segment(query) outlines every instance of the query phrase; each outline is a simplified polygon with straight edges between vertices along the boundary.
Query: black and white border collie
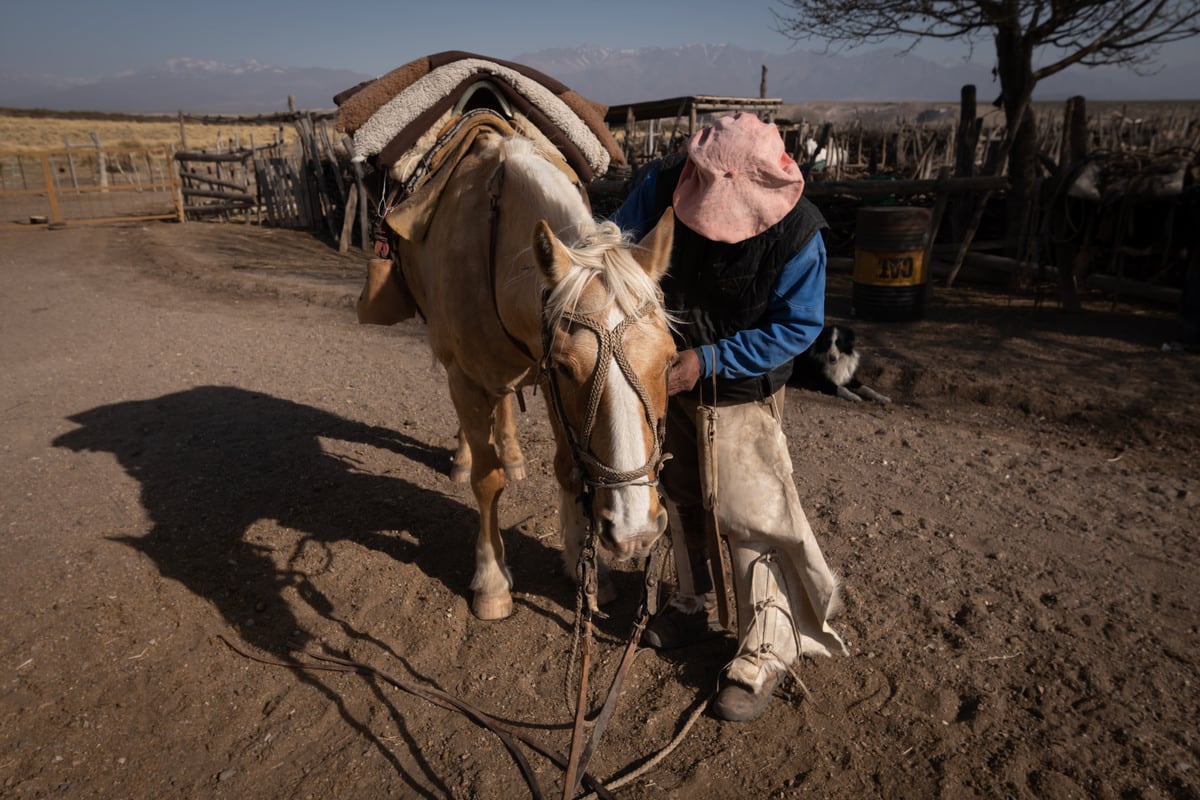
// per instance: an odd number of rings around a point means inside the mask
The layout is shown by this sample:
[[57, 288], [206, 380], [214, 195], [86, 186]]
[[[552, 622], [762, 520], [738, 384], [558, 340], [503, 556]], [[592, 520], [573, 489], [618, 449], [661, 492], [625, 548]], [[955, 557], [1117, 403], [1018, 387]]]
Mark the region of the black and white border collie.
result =
[[857, 402], [867, 399], [882, 403], [890, 403], [891, 399], [857, 380], [856, 376], [861, 356], [855, 348], [855, 332], [846, 326], [827, 325], [806, 352], [795, 360], [792, 382], [799, 386]]

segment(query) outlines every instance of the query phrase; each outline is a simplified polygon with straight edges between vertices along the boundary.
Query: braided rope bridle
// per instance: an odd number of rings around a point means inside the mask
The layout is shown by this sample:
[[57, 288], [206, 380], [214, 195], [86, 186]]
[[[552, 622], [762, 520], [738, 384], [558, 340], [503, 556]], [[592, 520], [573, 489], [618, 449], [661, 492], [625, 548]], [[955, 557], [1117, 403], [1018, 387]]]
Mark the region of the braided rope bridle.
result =
[[[568, 421], [555, 371], [550, 367], [555, 321], [546, 319], [543, 326], [544, 346], [540, 372], [546, 377], [546, 390], [569, 443], [579, 479], [586, 494], [597, 488], [610, 489], [641, 485], [658, 486], [658, 471], [664, 461], [662, 446], [665, 429], [665, 417], [657, 416], [648, 391], [629, 361], [624, 345], [626, 331], [654, 309], [654, 305], [648, 301], [636, 312], [628, 316], [612, 328], [605, 328], [585, 315], [571, 310], [565, 311], [558, 318], [587, 329], [596, 336], [598, 345], [596, 366], [592, 376], [587, 406], [584, 413], [581, 430], [575, 431]], [[611, 361], [615, 361], [626, 380], [637, 395], [642, 406], [645, 419], [654, 436], [653, 448], [645, 463], [636, 469], [619, 470], [598, 458], [591, 450], [591, 441]]]

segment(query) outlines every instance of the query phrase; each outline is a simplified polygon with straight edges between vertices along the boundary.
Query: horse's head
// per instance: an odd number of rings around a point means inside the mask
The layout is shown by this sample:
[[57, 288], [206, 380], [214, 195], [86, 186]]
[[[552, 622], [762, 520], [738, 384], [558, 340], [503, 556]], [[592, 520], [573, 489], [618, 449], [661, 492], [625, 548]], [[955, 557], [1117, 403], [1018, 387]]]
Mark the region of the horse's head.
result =
[[544, 380], [559, 442], [555, 466], [560, 483], [590, 501], [592, 521], [604, 547], [620, 558], [643, 555], [666, 527], [667, 514], [660, 502], [657, 483], [662, 461], [662, 437], [667, 403], [666, 372], [675, 351], [658, 284], [668, 266], [673, 234], [674, 215], [669, 210], [652, 233], [639, 245], [631, 247], [613, 223], [601, 223], [570, 248], [562, 243], [543, 220], [536, 225], [533, 251], [548, 290], [544, 327]]

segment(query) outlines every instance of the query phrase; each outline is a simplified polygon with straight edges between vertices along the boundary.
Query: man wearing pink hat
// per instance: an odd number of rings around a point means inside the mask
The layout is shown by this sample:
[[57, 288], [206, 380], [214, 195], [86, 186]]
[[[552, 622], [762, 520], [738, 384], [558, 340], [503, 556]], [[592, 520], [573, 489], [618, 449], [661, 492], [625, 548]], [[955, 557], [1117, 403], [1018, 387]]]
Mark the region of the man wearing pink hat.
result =
[[670, 206], [677, 216], [671, 266], [662, 283], [667, 307], [674, 315], [678, 352], [668, 374], [669, 401], [665, 449], [673, 455], [660, 476], [678, 522], [672, 528], [680, 584], [668, 605], [648, 626], [643, 640], [654, 647], [676, 647], [722, 634], [712, 573], [720, 568], [716, 531], [728, 538], [737, 608], [738, 650], [723, 672], [712, 710], [720, 718], [737, 721], [754, 720], [764, 712], [780, 679], [805, 654], [845, 654], [846, 648], [827, 620], [837, 603], [837, 586], [802, 509], [792, 477], [792, 467], [782, 427], [782, 392], [794, 358], [808, 348], [823, 327], [826, 256], [820, 231], [826, 222], [803, 194], [804, 178], [785, 148], [776, 126], [747, 113], [723, 117], [691, 138], [686, 152], [652, 164], [612, 219], [639, 239]]

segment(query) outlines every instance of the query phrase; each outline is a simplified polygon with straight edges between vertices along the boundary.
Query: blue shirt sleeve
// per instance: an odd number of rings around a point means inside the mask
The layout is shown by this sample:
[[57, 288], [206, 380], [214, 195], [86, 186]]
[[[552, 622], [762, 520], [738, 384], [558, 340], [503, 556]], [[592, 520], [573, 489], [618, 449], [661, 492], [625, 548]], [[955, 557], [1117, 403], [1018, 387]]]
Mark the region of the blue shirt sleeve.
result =
[[816, 233], [786, 264], [772, 293], [762, 322], [756, 327], [744, 330], [718, 341], [715, 346], [698, 348], [702, 369], [702, 377], [710, 377], [715, 372], [719, 378], [738, 379], [760, 376], [804, 352], [820, 333], [824, 323], [826, 253], [822, 236]]
[[609, 218], [623, 230], [631, 233], [634, 241], [640, 241], [649, 231], [652, 226], [657, 223], [657, 219], [651, 220], [653, 210], [659, 165], [655, 163], [631, 190], [630, 194], [622, 204]]

